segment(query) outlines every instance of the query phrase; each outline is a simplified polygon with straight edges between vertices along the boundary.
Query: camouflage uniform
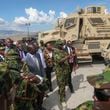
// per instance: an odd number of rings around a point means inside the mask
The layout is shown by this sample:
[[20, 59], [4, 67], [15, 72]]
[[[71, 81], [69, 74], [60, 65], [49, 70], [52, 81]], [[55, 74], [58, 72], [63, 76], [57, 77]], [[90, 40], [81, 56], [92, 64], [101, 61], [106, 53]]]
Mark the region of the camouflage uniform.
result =
[[[11, 109], [9, 110], [13, 110], [9, 107], [11, 107], [11, 104], [13, 104], [14, 100], [15, 92], [13, 92], [14, 94], [12, 94], [12, 92], [11, 91], [15, 83], [17, 84], [16, 81], [18, 80], [18, 76], [17, 78], [15, 74], [13, 73], [16, 73], [11, 70], [9, 70], [8, 65], [6, 62], [1, 62], [0, 65], [0, 94], [3, 98], [3, 102], [5, 100], [7, 103], [7, 105], [5, 105], [7, 109], [7, 110]], [[2, 106], [1, 104], [0, 106]], [[19, 77], [20, 79], [20, 76]]]
[[[48, 88], [49, 87], [47, 87], [45, 82], [41, 82], [43, 83], [40, 85], [35, 84], [37, 83], [29, 83], [28, 79], [22, 79], [19, 84], [19, 86], [17, 90], [16, 97], [17, 100], [15, 102], [15, 110], [22, 110], [22, 108], [25, 110], [32, 110], [36, 109], [37, 110], [41, 110], [38, 105], [40, 103], [38, 99], [40, 98], [39, 95], [40, 94], [45, 92]], [[25, 62], [22, 68], [22, 71], [24, 75], [29, 75], [33, 73], [30, 73], [28, 66], [26, 63], [27, 62]]]
[[96, 75], [92, 76], [88, 76], [87, 79], [88, 81], [94, 88], [99, 89], [104, 89], [109, 88], [110, 90], [110, 85], [109, 87], [110, 83], [110, 68], [106, 68], [103, 72], [103, 74]]
[[10, 77], [8, 73], [7, 64], [5, 62], [1, 62], [0, 65], [0, 95], [6, 95], [7, 91], [8, 93], [9, 91], [12, 86], [12, 82]]
[[21, 81], [18, 88], [17, 89], [16, 97], [15, 104], [15, 110], [23, 110], [21, 109], [28, 110], [34, 110], [34, 106], [33, 105], [35, 100], [37, 96], [37, 93], [38, 89], [36, 84], [30, 83], [29, 83], [27, 79], [25, 79], [21, 80]]
[[88, 76], [87, 79], [90, 84], [94, 87], [94, 97], [95, 95], [94, 100], [95, 98], [94, 102], [92, 101], [88, 101], [80, 105], [75, 109], [73, 110], [110, 110], [110, 100], [109, 102], [110, 94], [110, 68], [106, 68], [103, 73], [103, 74], [96, 75], [92, 76]]
[[0, 62], [0, 110], [5, 110], [6, 107], [7, 109], [7, 103], [6, 105], [7, 99], [8, 94], [10, 90], [10, 89], [12, 86], [11, 78], [10, 77], [7, 70], [7, 64], [4, 62]]
[[81, 104], [75, 109], [73, 110], [94, 110], [92, 109], [93, 107], [93, 101], [88, 101], [86, 102], [85, 102]]
[[14, 81], [20, 77], [20, 70], [22, 66], [20, 60], [19, 54], [16, 48], [17, 47], [11, 47], [13, 48], [9, 48], [5, 54], [5, 62], [7, 63], [9, 72], [10, 72], [10, 76], [12, 77], [12, 83], [14, 83]]
[[60, 101], [63, 102], [65, 101], [65, 88], [67, 81], [67, 75], [69, 72], [69, 66], [67, 61], [66, 61], [61, 64], [59, 64], [59, 61], [67, 55], [66, 52], [62, 51], [64, 50], [55, 49], [54, 52], [54, 58], [55, 66], [55, 70], [57, 81], [57, 83], [59, 87], [59, 89]]

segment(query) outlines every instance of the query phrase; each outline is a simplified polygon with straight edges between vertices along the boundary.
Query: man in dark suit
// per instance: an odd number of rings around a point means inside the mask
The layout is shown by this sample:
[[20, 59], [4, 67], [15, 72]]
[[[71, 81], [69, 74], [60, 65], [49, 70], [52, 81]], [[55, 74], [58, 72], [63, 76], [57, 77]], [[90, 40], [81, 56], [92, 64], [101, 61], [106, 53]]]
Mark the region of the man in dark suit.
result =
[[46, 76], [48, 80], [48, 86], [50, 91], [53, 91], [52, 85], [51, 76], [53, 69], [54, 64], [54, 60], [53, 55], [54, 57], [53, 53], [54, 55], [53, 48], [52, 44], [48, 43], [47, 43], [45, 48], [44, 51], [44, 56], [46, 64]]

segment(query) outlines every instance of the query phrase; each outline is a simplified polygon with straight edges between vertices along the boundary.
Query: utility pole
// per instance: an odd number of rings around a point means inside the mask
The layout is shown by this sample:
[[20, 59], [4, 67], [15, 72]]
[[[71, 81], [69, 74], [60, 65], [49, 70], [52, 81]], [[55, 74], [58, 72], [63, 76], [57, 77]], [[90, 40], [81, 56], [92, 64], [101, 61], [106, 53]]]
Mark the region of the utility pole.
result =
[[58, 18], [58, 26], [60, 29], [60, 37], [62, 37], [62, 26], [61, 22], [62, 18]]
[[30, 33], [29, 26], [32, 24], [29, 23], [24, 24], [27, 26], [27, 35], [29, 38], [30, 34], [29, 31]]

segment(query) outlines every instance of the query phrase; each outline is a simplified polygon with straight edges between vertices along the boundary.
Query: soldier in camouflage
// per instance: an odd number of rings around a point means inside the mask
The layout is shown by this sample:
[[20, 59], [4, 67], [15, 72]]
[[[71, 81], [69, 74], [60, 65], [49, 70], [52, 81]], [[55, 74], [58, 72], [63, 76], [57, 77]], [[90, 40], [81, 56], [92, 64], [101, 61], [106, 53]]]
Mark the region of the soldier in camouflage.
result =
[[6, 110], [8, 106], [7, 107], [6, 101], [7, 103], [7, 97], [11, 87], [12, 87], [12, 84], [11, 79], [9, 75], [7, 69], [8, 71], [7, 66], [8, 65], [4, 62], [0, 62], [0, 110]]
[[5, 55], [5, 61], [8, 65], [8, 68], [11, 76], [13, 80], [13, 84], [15, 80], [20, 77], [20, 70], [22, 65], [21, 65], [19, 53], [16, 47], [13, 43], [13, 41], [9, 38], [6, 39]]
[[110, 67], [107, 67], [103, 72], [103, 73], [98, 75], [90, 76], [87, 77], [87, 81], [94, 87], [94, 95], [93, 97], [94, 101], [88, 101], [81, 104], [75, 109], [73, 110], [110, 110], [110, 99], [109, 101], [110, 97]]
[[60, 40], [59, 39], [56, 43], [56, 46], [59, 48], [54, 50], [54, 55], [55, 69], [56, 76], [57, 80], [57, 85], [58, 83], [59, 89], [60, 101], [61, 103], [65, 102], [65, 88], [67, 81], [67, 75], [69, 72], [69, 66], [67, 60], [69, 56], [68, 57], [66, 53], [63, 49], [63, 42]]
[[[8, 78], [7, 79], [7, 83], [9, 83], [9, 81], [8, 81], [9, 79], [12, 85], [10, 87], [10, 93], [11, 93], [9, 97], [11, 96], [12, 97], [8, 100], [11, 100], [9, 105], [13, 103], [14, 103], [15, 93], [16, 90], [15, 89], [18, 84], [19, 81], [21, 77], [20, 76], [20, 70], [22, 65], [21, 64], [19, 54], [16, 47], [13, 43], [13, 41], [9, 38], [8, 37], [5, 41], [6, 45], [4, 55], [4, 61], [7, 65], [8, 75], [6, 75], [10, 77]], [[10, 105], [8, 108], [9, 110]]]

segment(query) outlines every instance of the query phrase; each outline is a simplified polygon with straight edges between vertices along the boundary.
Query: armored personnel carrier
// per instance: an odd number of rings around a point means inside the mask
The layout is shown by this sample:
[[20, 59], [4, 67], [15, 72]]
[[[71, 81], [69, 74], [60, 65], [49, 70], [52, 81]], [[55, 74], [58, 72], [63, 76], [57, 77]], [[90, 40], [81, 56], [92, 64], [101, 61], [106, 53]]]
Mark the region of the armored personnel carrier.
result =
[[79, 9], [79, 11], [75, 13], [69, 14], [66, 18], [60, 19], [58, 19], [58, 22], [56, 28], [53, 30], [48, 31], [40, 33], [38, 40], [44, 40], [44, 42], [48, 42], [53, 41], [60, 39], [68, 41], [69, 40], [74, 41], [76, 49], [78, 50], [78, 54], [79, 62], [92, 62], [92, 56], [95, 55], [100, 55], [101, 57], [102, 50], [108, 49], [107, 48], [110, 42], [110, 15], [107, 11], [107, 9], [103, 6], [90, 6], [83, 9]]

